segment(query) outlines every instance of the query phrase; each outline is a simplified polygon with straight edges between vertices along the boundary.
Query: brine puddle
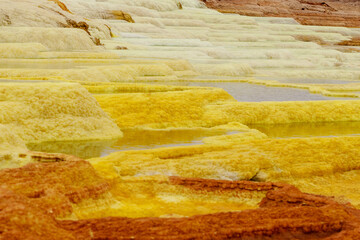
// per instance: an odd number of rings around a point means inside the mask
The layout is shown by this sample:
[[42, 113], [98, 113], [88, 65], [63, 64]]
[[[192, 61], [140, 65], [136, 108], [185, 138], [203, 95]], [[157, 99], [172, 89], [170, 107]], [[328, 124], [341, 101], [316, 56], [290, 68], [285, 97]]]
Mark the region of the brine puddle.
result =
[[66, 141], [62, 142], [58, 141], [54, 142], [48, 142], [36, 144], [28, 144], [29, 150], [53, 153], [63, 153], [77, 156], [85, 159], [109, 155], [110, 153], [114, 152], [130, 150], [141, 150], [165, 147], [186, 146], [203, 144], [202, 139], [206, 137], [228, 134], [228, 135], [238, 133], [237, 131], [232, 132], [221, 130], [211, 130], [202, 129], [198, 130], [153, 130], [155, 131], [147, 130], [123, 130], [124, 137], [120, 139], [107, 140], [103, 141]]

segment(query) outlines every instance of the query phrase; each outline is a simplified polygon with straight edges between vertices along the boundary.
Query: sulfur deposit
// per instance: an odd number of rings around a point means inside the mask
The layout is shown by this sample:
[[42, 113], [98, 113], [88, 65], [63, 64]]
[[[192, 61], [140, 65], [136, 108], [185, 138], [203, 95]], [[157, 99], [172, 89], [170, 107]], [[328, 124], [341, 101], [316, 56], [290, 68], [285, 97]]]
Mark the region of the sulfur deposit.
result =
[[296, 1], [104, 0], [3, 0], [0, 4], [0, 239], [272, 239], [357, 239], [359, 235], [360, 125], [360, 37], [358, 5], [356, 1]]

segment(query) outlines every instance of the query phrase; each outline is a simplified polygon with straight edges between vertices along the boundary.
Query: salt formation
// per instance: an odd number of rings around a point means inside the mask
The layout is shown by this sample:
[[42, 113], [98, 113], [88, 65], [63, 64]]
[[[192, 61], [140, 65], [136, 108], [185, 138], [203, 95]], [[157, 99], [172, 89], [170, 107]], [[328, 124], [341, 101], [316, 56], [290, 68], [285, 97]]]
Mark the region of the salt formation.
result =
[[[337, 137], [303, 137], [280, 139], [259, 127], [253, 130], [251, 124], [272, 125], [270, 124], [359, 122], [360, 70], [358, 39], [360, 31], [356, 28], [299, 25], [295, 20], [286, 18], [262, 18], [219, 13], [197, 0], [90, 0], [20, 0], [12, 1], [4, 0], [0, 5], [0, 79], [0, 109], [0, 210], [0, 238], [73, 239], [109, 238], [118, 239], [138, 237], [211, 239], [238, 238], [337, 238], [357, 236], [360, 196], [355, 189], [359, 180], [359, 136], [348, 136], [354, 132], [350, 131]], [[267, 95], [269, 90], [288, 94], [285, 98], [262, 102], [258, 94]], [[245, 98], [247, 102], [236, 101], [241, 93], [238, 89], [248, 89], [253, 98]], [[162, 147], [156, 149], [123, 151], [136, 145], [136, 149]], [[294, 100], [333, 99], [338, 101], [298, 101]], [[299, 92], [306, 93], [300, 98], [292, 95]], [[254, 87], [262, 87], [262, 92], [255, 92]], [[87, 162], [78, 157], [90, 158]], [[310, 194], [322, 194], [333, 198]]]
[[[264, 75], [291, 78], [297, 78], [301, 76], [308, 79], [325, 79], [358, 80], [360, 76], [356, 54], [345, 52], [347, 48], [337, 44], [348, 41], [360, 34], [359, 30], [340, 27], [335, 28], [314, 26], [302, 26], [288, 22], [274, 22], [272, 18], [262, 19], [229, 14], [225, 15], [205, 8], [199, 1], [118, 1], [93, 2], [77, 1], [66, 1], [60, 2], [42, 1], [40, 7], [34, 9], [33, 2], [24, 0], [21, 4], [25, 4], [32, 10], [22, 14], [16, 14], [14, 4], [7, 4], [8, 15], [11, 20], [7, 28], [2, 28], [2, 42], [39, 42], [51, 50], [80, 50], [103, 51], [102, 47], [96, 47], [93, 41], [99, 44], [104, 43], [106, 49], [111, 50], [122, 58], [134, 58], [141, 59], [152, 58], [185, 59], [189, 61], [199, 73], [206, 75], [239, 77], [255, 75]], [[38, 17], [40, 11], [44, 11], [41, 16], [54, 15], [56, 11], [61, 13], [59, 19], [49, 16], [45, 22], [40, 18], [32, 17], [31, 21], [19, 21], [29, 15]], [[79, 26], [73, 26], [81, 29], [67, 29], [65, 18], [72, 19]], [[162, 80], [182, 80], [183, 78], [197, 75], [186, 73]], [[42, 58], [48, 58], [59, 57], [59, 55], [47, 55], [41, 54]], [[110, 77], [101, 76], [102, 81], [112, 81]], [[142, 81], [152, 81], [154, 78], [138, 78]], [[32, 28], [13, 28], [13, 26], [31, 26]], [[123, 77], [125, 82], [135, 78]], [[53, 28], [64, 25], [65, 29]], [[85, 27], [80, 26], [82, 22], [86, 23]], [[117, 36], [110, 41], [110, 36]], [[21, 35], [24, 39], [15, 37]], [[120, 18], [124, 20], [114, 20]]]

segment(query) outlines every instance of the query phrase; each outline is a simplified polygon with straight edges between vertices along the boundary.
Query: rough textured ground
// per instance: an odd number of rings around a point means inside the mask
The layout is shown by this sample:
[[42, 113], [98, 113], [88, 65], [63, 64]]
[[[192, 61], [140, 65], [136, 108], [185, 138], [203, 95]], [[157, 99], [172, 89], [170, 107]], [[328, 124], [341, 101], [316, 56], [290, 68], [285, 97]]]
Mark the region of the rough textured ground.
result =
[[[200, 191], [267, 191], [266, 197], [261, 201], [259, 209], [235, 212], [200, 215], [187, 218], [130, 218], [112, 217], [97, 219], [77, 220], [57, 220], [56, 218], [71, 210], [69, 202], [75, 203], [90, 197], [96, 198], [99, 193], [104, 193], [110, 186], [94, 174], [94, 170], [82, 160], [58, 163], [45, 163], [32, 164], [16, 170], [1, 170], [0, 203], [0, 239], [171, 239], [233, 239], [237, 238], [248, 239], [354, 239], [359, 235], [360, 211], [355, 209], [348, 203], [338, 203], [334, 199], [303, 193], [291, 185], [284, 184], [226, 181], [171, 177], [170, 182], [174, 185], [180, 185]], [[18, 179], [13, 183], [14, 178], [9, 178], [9, 174]], [[49, 202], [49, 196], [55, 197]], [[36, 179], [42, 179], [37, 184]], [[69, 177], [76, 176], [76, 180]]]
[[[1, 187], [11, 190], [27, 198], [30, 203], [45, 210], [45, 212], [55, 216], [66, 216], [72, 213], [72, 203], [76, 203], [88, 198], [94, 198], [108, 191], [111, 185], [105, 180], [98, 176], [89, 163], [84, 161], [64, 161], [66, 162], [46, 163], [31, 163], [21, 168], [5, 169], [1, 171]], [[45, 158], [39, 156], [40, 160]]]
[[243, 15], [256, 16], [287, 17], [293, 18], [302, 24], [309, 25], [335, 26], [360, 27], [360, 2], [357, 0], [203, 0], [209, 8], [213, 8], [226, 13], [238, 13]]

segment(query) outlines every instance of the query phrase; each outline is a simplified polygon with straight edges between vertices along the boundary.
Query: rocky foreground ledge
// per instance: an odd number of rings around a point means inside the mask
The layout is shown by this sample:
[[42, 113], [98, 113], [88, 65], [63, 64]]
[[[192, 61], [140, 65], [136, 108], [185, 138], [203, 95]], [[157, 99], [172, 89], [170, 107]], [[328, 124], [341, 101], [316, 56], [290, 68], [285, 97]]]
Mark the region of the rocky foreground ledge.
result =
[[237, 13], [243, 15], [253, 16], [286, 17], [293, 18], [302, 24], [307, 25], [334, 26], [353, 27], [360, 27], [360, 2], [357, 0], [202, 0], [209, 7], [225, 13]]
[[173, 177], [169, 177], [169, 183], [175, 186], [182, 186], [196, 191], [224, 193], [229, 191], [248, 192], [266, 191], [266, 195], [260, 203], [258, 209], [236, 212], [224, 212], [188, 217], [140, 218], [109, 217], [105, 218], [78, 220], [59, 220], [72, 213], [74, 205], [90, 199], [96, 199], [112, 190], [113, 183], [97, 175], [96, 171], [87, 161], [63, 155], [54, 155], [35, 153], [28, 153], [37, 157], [38, 162], [31, 163], [21, 168], [5, 169], [0, 171], [0, 239], [140, 239], [231, 239], [236, 238], [251, 239], [355, 239], [360, 233], [360, 212], [348, 203], [341, 203], [333, 198], [303, 193], [291, 185], [278, 183], [263, 182], [215, 180]]

